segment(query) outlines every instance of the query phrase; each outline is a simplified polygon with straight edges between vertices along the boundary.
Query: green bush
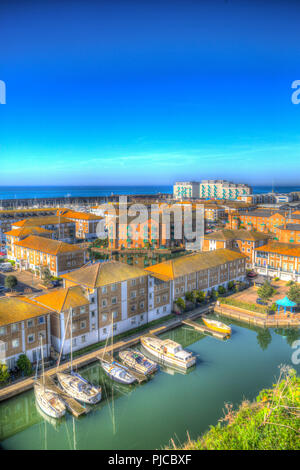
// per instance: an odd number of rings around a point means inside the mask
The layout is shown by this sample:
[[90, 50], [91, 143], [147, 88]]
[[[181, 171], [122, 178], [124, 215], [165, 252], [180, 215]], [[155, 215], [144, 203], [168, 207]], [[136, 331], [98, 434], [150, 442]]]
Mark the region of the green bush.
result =
[[17, 278], [15, 276], [11, 275], [5, 277], [5, 282], [4, 280], [5, 287], [11, 290], [11, 291], [17, 286], [18, 282]]
[[7, 382], [10, 376], [10, 374], [8, 370], [8, 368], [6, 364], [0, 363], [0, 383], [3, 383]]
[[31, 362], [30, 361], [26, 354], [21, 354], [18, 359], [17, 362], [17, 366], [24, 374], [28, 376], [31, 375], [32, 371], [33, 371]]

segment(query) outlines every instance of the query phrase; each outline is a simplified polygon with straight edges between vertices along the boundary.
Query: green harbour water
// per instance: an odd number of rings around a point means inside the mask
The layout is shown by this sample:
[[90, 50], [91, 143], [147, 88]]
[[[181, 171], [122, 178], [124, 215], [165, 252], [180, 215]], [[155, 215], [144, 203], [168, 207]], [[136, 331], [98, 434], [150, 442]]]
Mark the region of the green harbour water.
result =
[[97, 362], [81, 370], [82, 374], [96, 384], [102, 384], [103, 400], [86, 415], [76, 420], [69, 413], [59, 422], [42, 417], [35, 404], [33, 390], [0, 404], [0, 449], [7, 449], [159, 449], [168, 445], [172, 437], [177, 444], [185, 442], [188, 433], [192, 439], [196, 438], [222, 417], [225, 402], [237, 405], [244, 399], [252, 400], [262, 388], [272, 386], [279, 374], [279, 365], [284, 364], [294, 367], [300, 374], [300, 366], [292, 365], [292, 344], [300, 335], [299, 330], [264, 330], [245, 326], [224, 320], [232, 325], [233, 334], [229, 340], [223, 342], [208, 336], [204, 336], [184, 326], [163, 335], [181, 343], [185, 347], [197, 354], [197, 364], [187, 374], [175, 372], [172, 368], [162, 369], [147, 382], [141, 385], [128, 387], [112, 383], [105, 375]]

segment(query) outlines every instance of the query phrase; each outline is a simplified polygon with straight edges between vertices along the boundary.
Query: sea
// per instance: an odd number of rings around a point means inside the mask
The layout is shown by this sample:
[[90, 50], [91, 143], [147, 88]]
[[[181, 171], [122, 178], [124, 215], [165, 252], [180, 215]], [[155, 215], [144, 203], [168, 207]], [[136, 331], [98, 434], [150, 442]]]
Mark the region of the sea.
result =
[[[144, 185], [116, 186], [112, 185], [110, 186], [0, 186], [0, 201], [4, 199], [44, 198], [67, 197], [101, 196], [138, 194], [148, 195], [160, 193], [172, 194], [174, 188], [170, 185]], [[269, 186], [253, 186], [253, 191], [255, 194], [271, 192], [273, 190], [278, 193], [286, 193], [294, 191], [300, 191], [300, 185], [298, 186], [279, 186], [275, 187]]]

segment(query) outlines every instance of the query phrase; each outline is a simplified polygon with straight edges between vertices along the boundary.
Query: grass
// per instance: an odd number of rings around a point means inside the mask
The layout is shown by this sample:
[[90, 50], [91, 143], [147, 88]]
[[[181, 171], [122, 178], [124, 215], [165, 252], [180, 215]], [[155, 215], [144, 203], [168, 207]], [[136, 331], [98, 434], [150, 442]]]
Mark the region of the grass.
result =
[[268, 313], [268, 306], [259, 305], [239, 300], [232, 298], [228, 297], [230, 298], [222, 298], [221, 303], [233, 306], [247, 310], [259, 313], [266, 314]]
[[[170, 314], [164, 317], [145, 324], [133, 329], [129, 330], [118, 335], [114, 336], [114, 342], [120, 341], [121, 339], [132, 336], [141, 332], [147, 329], [164, 323], [169, 320], [174, 318], [174, 314]], [[105, 345], [107, 341], [103, 339], [103, 341], [93, 344], [77, 351], [73, 353], [73, 357], [78, 357], [83, 355], [89, 352], [99, 349]]]
[[[189, 438], [187, 443], [179, 448], [186, 450], [300, 450], [300, 379], [293, 370], [285, 366], [281, 368], [279, 380], [272, 388], [262, 390], [254, 402], [244, 401], [236, 411], [231, 404], [225, 404], [225, 415], [216, 426], [212, 426], [209, 431], [194, 441]], [[171, 440], [172, 450], [178, 449], [173, 439]]]

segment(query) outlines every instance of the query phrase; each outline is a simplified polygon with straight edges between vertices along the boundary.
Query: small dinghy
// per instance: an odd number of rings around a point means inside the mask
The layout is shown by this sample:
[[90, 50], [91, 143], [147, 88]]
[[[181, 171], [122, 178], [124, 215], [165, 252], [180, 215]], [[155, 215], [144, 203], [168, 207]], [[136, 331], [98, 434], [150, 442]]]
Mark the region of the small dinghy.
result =
[[57, 373], [57, 377], [60, 384], [64, 391], [70, 396], [82, 402], [89, 404], [94, 404], [98, 403], [101, 399], [101, 388], [98, 388], [89, 383], [88, 381], [78, 374], [74, 372], [68, 373]]
[[157, 364], [146, 357], [140, 352], [135, 350], [125, 350], [119, 352], [119, 356], [122, 363], [134, 370], [145, 375], [151, 374], [157, 371]]
[[229, 335], [231, 335], [231, 327], [219, 321], [211, 319], [205, 318], [207, 317], [202, 317], [203, 323], [209, 328], [215, 331], [223, 333]]
[[49, 390], [45, 389], [43, 385], [36, 383], [35, 382], [34, 387], [35, 398], [38, 405], [43, 412], [49, 417], [58, 419], [64, 416], [66, 412], [66, 408], [64, 403], [62, 399], [57, 395]]
[[119, 383], [124, 384], [130, 385], [136, 381], [136, 378], [131, 374], [123, 367], [121, 365], [114, 361], [110, 363], [105, 361], [101, 361], [101, 365], [107, 375], [113, 380]]

